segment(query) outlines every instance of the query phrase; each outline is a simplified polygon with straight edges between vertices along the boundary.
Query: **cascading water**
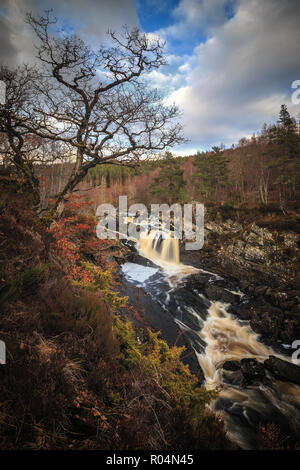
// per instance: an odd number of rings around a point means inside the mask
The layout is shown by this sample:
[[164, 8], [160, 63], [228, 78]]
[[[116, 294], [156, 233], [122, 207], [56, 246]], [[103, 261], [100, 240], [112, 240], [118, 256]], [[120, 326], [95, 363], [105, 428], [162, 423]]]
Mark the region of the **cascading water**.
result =
[[226, 306], [219, 302], [213, 302], [209, 308], [207, 318], [199, 334], [206, 344], [205, 350], [203, 354], [198, 354], [198, 359], [205, 376], [207, 388], [215, 388], [221, 385], [222, 381], [221, 376], [221, 369], [224, 362], [232, 360], [240, 360], [244, 358], [255, 358], [262, 361], [268, 358], [274, 351], [258, 341], [257, 336], [251, 329], [249, 325], [240, 325], [226, 310]]
[[291, 427], [296, 435], [300, 426], [300, 416], [299, 412], [300, 398], [300, 387], [293, 384], [288, 384], [275, 380], [271, 383], [247, 387], [242, 386], [238, 383], [226, 383], [223, 376], [222, 365], [227, 361], [240, 360], [251, 357], [261, 363], [272, 354], [287, 361], [287, 358], [275, 353], [272, 349], [259, 342], [258, 337], [252, 330], [248, 324], [242, 324], [235, 319], [226, 310], [226, 305], [219, 302], [213, 302], [208, 310], [208, 315], [199, 334], [206, 345], [204, 351], [197, 354], [198, 360], [204, 374], [207, 389], [220, 389], [218, 400], [214, 403], [215, 408], [225, 412], [228, 431], [234, 441], [238, 443], [243, 449], [251, 449], [255, 444], [255, 429], [250, 429], [253, 424], [253, 416], [262, 420], [272, 422], [272, 417], [276, 413], [283, 424], [294, 423]]
[[164, 232], [157, 230], [151, 230], [149, 234], [139, 239], [138, 248], [142, 255], [155, 262], [159, 261], [168, 263], [173, 264], [179, 264], [180, 260], [179, 253], [179, 243], [178, 239], [171, 237], [170, 234], [163, 234]]
[[[186, 333], [194, 349], [205, 378], [206, 388], [211, 389], [217, 388], [220, 392], [213, 406], [225, 416], [227, 429], [233, 440], [239, 444], [242, 449], [250, 449], [255, 447], [257, 427], [260, 422], [272, 422], [274, 415], [283, 426], [287, 425], [295, 436], [300, 429], [300, 387], [294, 384], [284, 382], [270, 378], [264, 383], [245, 386], [231, 378], [229, 371], [229, 382], [224, 375], [222, 367], [224, 362], [252, 358], [262, 363], [271, 355], [279, 356], [288, 362], [289, 358], [281, 356], [260, 342], [257, 335], [251, 329], [248, 322], [238, 320], [227, 311], [228, 305], [218, 302], [211, 302], [206, 299], [202, 292], [194, 288], [190, 288], [187, 276], [196, 272], [206, 273], [212, 283], [219, 279], [216, 275], [179, 263], [179, 241], [169, 236], [163, 238], [158, 228], [153, 228], [148, 235], [141, 237], [137, 243], [138, 252], [161, 268], [155, 271], [155, 276], [149, 271], [148, 277], [142, 285], [145, 290], [171, 313], [178, 324]], [[140, 285], [141, 274], [139, 272], [136, 278]], [[180, 282], [185, 278], [184, 288]], [[126, 274], [126, 265], [122, 270]], [[161, 276], [157, 275], [160, 270]], [[199, 304], [197, 309], [195, 304]]]

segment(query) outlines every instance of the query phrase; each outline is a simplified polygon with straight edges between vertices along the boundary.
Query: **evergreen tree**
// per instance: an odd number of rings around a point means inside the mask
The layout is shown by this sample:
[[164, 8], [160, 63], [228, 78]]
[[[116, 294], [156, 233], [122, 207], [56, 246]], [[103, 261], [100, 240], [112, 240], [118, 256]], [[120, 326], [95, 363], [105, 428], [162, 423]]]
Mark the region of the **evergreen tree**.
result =
[[179, 162], [173, 157], [172, 153], [167, 151], [165, 154], [164, 158], [161, 162], [160, 169], [158, 176], [154, 178], [154, 182], [150, 186], [150, 193], [154, 196], [158, 196], [159, 202], [171, 204], [174, 203], [185, 203], [187, 198], [186, 183], [183, 175], [184, 171], [181, 167]]
[[273, 168], [277, 170], [277, 174], [274, 183], [279, 189], [280, 204], [283, 211], [288, 196], [292, 196], [295, 192], [299, 184], [300, 176], [300, 140], [297, 131], [297, 127], [295, 119], [291, 118], [286, 105], [284, 103], [281, 107], [278, 120], [277, 125], [271, 126], [269, 130], [269, 143], [274, 144], [277, 151], [274, 158], [270, 161], [270, 168]]
[[227, 161], [224, 156], [224, 152], [218, 147], [213, 147], [211, 152], [203, 154], [197, 153], [194, 163], [195, 169], [193, 180], [201, 196], [208, 198], [216, 194], [216, 193], [220, 188], [224, 189], [227, 188], [229, 183], [228, 178], [229, 171], [227, 165]]

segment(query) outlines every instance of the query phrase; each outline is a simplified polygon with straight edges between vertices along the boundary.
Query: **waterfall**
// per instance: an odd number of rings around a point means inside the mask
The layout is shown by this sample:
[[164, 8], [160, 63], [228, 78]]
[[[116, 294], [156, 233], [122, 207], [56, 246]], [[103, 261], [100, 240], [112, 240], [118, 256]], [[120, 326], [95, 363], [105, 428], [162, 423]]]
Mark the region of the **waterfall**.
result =
[[173, 237], [168, 233], [166, 237], [162, 235], [162, 231], [156, 230], [151, 230], [150, 232], [139, 239], [138, 246], [139, 250], [143, 256], [148, 258], [153, 261], [158, 260], [166, 263], [178, 265], [180, 263], [179, 248], [179, 240]]
[[270, 422], [276, 414], [281, 416], [281, 421], [288, 420], [296, 436], [300, 425], [299, 407], [300, 395], [300, 386], [275, 380], [268, 385], [263, 384], [244, 387], [236, 383], [227, 383], [223, 381], [222, 372], [223, 363], [227, 361], [239, 360], [246, 358], [252, 358], [263, 363], [271, 354], [286, 361], [287, 359], [259, 341], [258, 335], [253, 332], [249, 324], [241, 324], [226, 311], [226, 305], [219, 302], [212, 302], [205, 321], [199, 335], [206, 345], [203, 353], [196, 353], [204, 375], [207, 389], [219, 389], [219, 399], [212, 405], [224, 410], [227, 430], [232, 439], [243, 449], [252, 449], [255, 445], [255, 429], [253, 432], [253, 416], [258, 415]]
[[255, 358], [261, 361], [265, 360], [271, 355], [277, 354], [270, 348], [258, 341], [258, 335], [253, 332], [249, 325], [241, 325], [226, 311], [226, 307], [220, 302], [213, 302], [208, 311], [208, 315], [199, 334], [206, 344], [205, 350], [203, 354], [197, 354], [199, 362], [204, 373], [208, 389], [213, 389], [221, 385], [221, 372], [223, 363], [232, 360], [240, 360], [244, 358]]
[[[219, 394], [216, 400], [210, 404], [212, 408], [224, 417], [228, 434], [242, 449], [252, 449], [256, 447], [257, 431], [259, 423], [274, 423], [281, 426], [284, 434], [294, 437], [300, 432], [300, 385], [276, 379], [267, 369], [263, 379], [247, 383], [238, 364], [237, 370], [223, 369], [223, 363], [229, 361], [240, 361], [244, 359], [254, 359], [262, 364], [271, 355], [289, 362], [289, 358], [278, 353], [270, 347], [260, 342], [259, 337], [251, 328], [249, 321], [239, 320], [227, 310], [228, 305], [219, 301], [209, 301], [202, 292], [202, 283], [199, 291], [196, 285], [189, 286], [188, 281], [182, 282], [183, 277], [196, 273], [206, 273], [212, 283], [218, 280], [215, 274], [179, 263], [179, 240], [172, 237], [172, 233], [165, 232], [154, 225], [150, 232], [140, 237], [136, 244], [141, 256], [152, 260], [158, 267], [153, 278], [151, 271], [130, 277], [138, 283], [143, 283], [143, 289], [160, 302], [173, 317], [182, 330], [186, 332], [186, 336], [194, 350], [204, 375], [206, 388], [210, 390], [217, 389]], [[132, 266], [127, 265], [124, 272], [132, 272]], [[204, 302], [197, 303], [197, 294]], [[142, 264], [143, 269], [152, 269]]]

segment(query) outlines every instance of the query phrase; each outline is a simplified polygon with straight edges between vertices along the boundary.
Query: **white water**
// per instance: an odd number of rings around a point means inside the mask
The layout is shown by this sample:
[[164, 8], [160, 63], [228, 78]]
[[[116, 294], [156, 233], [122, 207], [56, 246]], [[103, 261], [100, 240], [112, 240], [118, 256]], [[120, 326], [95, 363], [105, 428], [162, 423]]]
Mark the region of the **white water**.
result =
[[[195, 351], [200, 365], [203, 371], [207, 389], [219, 389], [219, 398], [228, 399], [232, 403], [229, 413], [225, 414], [228, 432], [232, 439], [245, 449], [251, 448], [248, 442], [247, 430], [234, 419], [235, 413], [235, 407], [242, 409], [242, 414], [251, 427], [251, 410], [268, 417], [268, 413], [272, 415], [272, 408], [278, 410], [291, 422], [295, 422], [295, 425], [300, 426], [299, 406], [300, 402], [300, 387], [296, 385], [273, 380], [271, 388], [263, 385], [244, 388], [225, 383], [222, 377], [222, 365], [228, 360], [240, 360], [244, 358], [254, 358], [260, 362], [273, 355], [288, 361], [288, 358], [278, 355], [269, 347], [261, 343], [247, 322], [235, 319], [227, 310], [228, 305], [218, 302], [211, 302], [204, 320], [191, 308], [185, 308], [199, 320], [199, 329], [197, 333], [200, 339], [205, 342], [205, 347], [202, 353]], [[179, 241], [171, 237], [162, 238], [159, 231], [152, 230], [146, 238], [141, 238], [137, 244], [139, 254], [147, 258], [160, 267], [163, 276], [167, 278], [171, 288], [170, 293], [181, 282], [182, 278], [196, 272], [202, 271], [211, 275], [212, 279], [222, 279], [218, 276], [180, 263], [179, 254]], [[128, 278], [139, 283], [146, 283], [158, 270], [154, 268], [130, 266], [134, 263], [126, 263], [122, 269]], [[191, 329], [178, 319], [174, 319], [183, 330], [187, 331]], [[232, 292], [243, 298], [243, 292]], [[199, 293], [199, 298], [204, 298], [203, 294]], [[168, 293], [166, 299], [170, 298]]]
[[175, 286], [184, 277], [200, 271], [192, 266], [188, 266], [180, 263], [179, 248], [179, 240], [170, 236], [162, 237], [162, 231], [154, 229], [156, 230], [151, 230], [147, 236], [139, 239], [137, 246], [140, 255], [148, 259], [157, 265], [162, 269], [164, 275], [167, 276], [171, 284]]
[[213, 302], [208, 311], [208, 315], [203, 327], [199, 335], [207, 344], [204, 354], [197, 354], [198, 359], [205, 376], [207, 388], [211, 389], [218, 387], [222, 384], [221, 373], [221, 369], [224, 362], [231, 360], [240, 360], [244, 358], [255, 358], [260, 361], [267, 359], [274, 351], [258, 341], [258, 336], [252, 330], [249, 325], [242, 325], [229, 314], [226, 310], [226, 305], [219, 302]]
[[121, 269], [124, 275], [130, 280], [135, 281], [138, 283], [142, 284], [147, 280], [158, 272], [158, 268], [154, 268], [146, 266], [143, 266], [135, 263], [127, 262], [122, 265]]
[[179, 265], [179, 243], [178, 239], [173, 238], [170, 234], [166, 234], [166, 238], [162, 237], [164, 232], [157, 230], [151, 230], [149, 234], [140, 238], [138, 243], [139, 251], [146, 257], [151, 260], [155, 262], [155, 261], [172, 264]]

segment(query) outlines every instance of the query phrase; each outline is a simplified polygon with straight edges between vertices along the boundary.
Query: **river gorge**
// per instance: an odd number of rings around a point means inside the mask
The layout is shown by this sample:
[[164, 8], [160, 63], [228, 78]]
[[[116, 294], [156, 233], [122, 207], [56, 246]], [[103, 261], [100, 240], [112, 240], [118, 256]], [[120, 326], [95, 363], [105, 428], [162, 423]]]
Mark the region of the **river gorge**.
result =
[[[133, 252], [131, 256], [121, 267], [121, 273], [128, 287], [133, 286], [142, 290], [154, 305], [159, 305], [162, 326], [166, 316], [170, 317], [189, 345], [194, 356], [202, 379], [207, 389], [217, 389], [219, 394], [212, 407], [225, 418], [227, 431], [232, 440], [242, 449], [254, 449], [258, 426], [274, 422], [292, 439], [296, 439], [300, 431], [300, 394], [299, 367], [291, 362], [291, 345], [279, 343], [275, 345], [265, 344], [260, 335], [252, 329], [248, 318], [242, 318], [236, 312], [251, 311], [251, 295], [241, 291], [237, 283], [232, 282], [232, 278], [211, 271], [199, 266], [193, 252], [189, 253], [190, 264], [180, 263], [180, 250], [179, 241], [171, 237], [164, 237], [154, 228], [147, 236], [131, 244]], [[144, 301], [145, 315], [151, 324], [151, 304]], [[284, 371], [280, 376], [279, 367], [284, 367]]]

